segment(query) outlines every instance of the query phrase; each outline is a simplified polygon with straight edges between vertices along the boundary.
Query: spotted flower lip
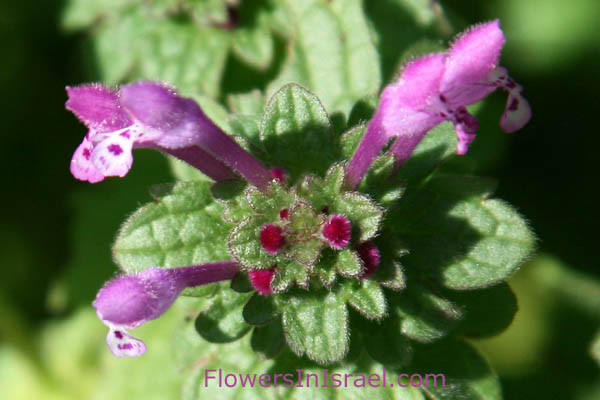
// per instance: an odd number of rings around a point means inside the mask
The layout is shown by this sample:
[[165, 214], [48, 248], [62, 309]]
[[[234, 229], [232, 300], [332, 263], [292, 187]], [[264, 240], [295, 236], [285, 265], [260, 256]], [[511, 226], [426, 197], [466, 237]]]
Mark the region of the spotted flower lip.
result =
[[121, 276], [108, 282], [101, 288], [92, 304], [96, 308], [98, 317], [110, 329], [107, 338], [107, 344], [111, 352], [118, 357], [136, 357], [145, 353], [146, 345], [142, 341], [131, 336], [128, 331], [160, 316], [169, 308], [185, 288], [231, 279], [239, 270], [238, 264], [233, 261], [222, 261], [199, 265], [176, 268], [149, 268], [135, 274]]
[[459, 36], [447, 52], [434, 53], [417, 58], [405, 66], [399, 79], [386, 87], [382, 93], [378, 107], [357, 150], [349, 164], [346, 175], [347, 185], [351, 188], [357, 187], [368, 169], [381, 150], [392, 138], [396, 138], [389, 151], [395, 158], [397, 167], [403, 165], [427, 132], [445, 120], [454, 123], [458, 140], [457, 153], [462, 155], [466, 153], [478, 127], [478, 120], [464, 107], [479, 101], [498, 88], [508, 91], [508, 99], [505, 110], [500, 120], [500, 125], [505, 132], [513, 132], [523, 127], [531, 117], [530, 105], [521, 94], [522, 88], [509, 77], [506, 69], [497, 65], [505, 38], [497, 20], [472, 27]]
[[162, 83], [142, 81], [112, 89], [96, 83], [66, 88], [69, 99], [65, 107], [72, 112], [90, 129], [75, 152], [71, 162], [71, 172], [78, 179], [96, 183], [109, 176], [126, 176], [133, 162], [132, 149], [137, 148], [154, 148], [174, 156], [190, 164], [217, 181], [235, 178], [235, 171], [260, 189], [264, 189], [273, 178], [260, 162], [242, 148], [207, 117], [195, 101], [177, 95], [174, 89]]

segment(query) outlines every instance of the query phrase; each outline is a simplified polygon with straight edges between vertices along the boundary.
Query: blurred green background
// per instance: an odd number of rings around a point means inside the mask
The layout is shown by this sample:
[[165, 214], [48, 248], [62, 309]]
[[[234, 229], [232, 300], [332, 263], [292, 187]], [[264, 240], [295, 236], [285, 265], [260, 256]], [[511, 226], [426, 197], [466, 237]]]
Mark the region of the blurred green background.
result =
[[[476, 22], [500, 17], [507, 39], [502, 63], [524, 88], [535, 114], [526, 129], [511, 135], [502, 134], [497, 124], [505, 96], [497, 94], [486, 102], [479, 115], [483, 134], [475, 141], [469, 154], [454, 167], [499, 179], [498, 196], [512, 203], [529, 220], [539, 238], [539, 253], [512, 281], [521, 306], [514, 325], [501, 337], [477, 343], [500, 373], [506, 399], [600, 399], [600, 370], [588, 351], [600, 323], [600, 264], [593, 254], [597, 241], [598, 212], [595, 207], [598, 181], [597, 153], [600, 145], [596, 119], [600, 114], [600, 30], [600, 3], [596, 0], [488, 0], [484, 1], [441, 1], [456, 33]], [[98, 288], [115, 273], [109, 249], [120, 222], [140, 204], [149, 201], [148, 186], [172, 180], [166, 160], [159, 154], [141, 150], [136, 154], [135, 166], [125, 180], [111, 179], [94, 186], [74, 180], [69, 173], [69, 161], [85, 130], [64, 108], [65, 96], [64, 86], [93, 80], [85, 35], [62, 32], [60, 25], [62, 1], [27, 0], [0, 2], [0, 37], [3, 60], [0, 67], [2, 133], [1, 160], [2, 207], [5, 211], [0, 231], [0, 393], [22, 363], [35, 366], [35, 376], [61, 388], [84, 372], [56, 371], [41, 350], [53, 334], [54, 325], [76, 313], [75, 320], [90, 318], [77, 312], [82, 308], [88, 308]], [[101, 342], [105, 329], [98, 323], [88, 328], [91, 341]], [[93, 372], [97, 353], [78, 353]], [[79, 380], [76, 386], [94, 385], [92, 372], [88, 379]], [[61, 366], [74, 363], [63, 355]], [[367, 0], [369, 7], [377, 7], [375, 0]]]

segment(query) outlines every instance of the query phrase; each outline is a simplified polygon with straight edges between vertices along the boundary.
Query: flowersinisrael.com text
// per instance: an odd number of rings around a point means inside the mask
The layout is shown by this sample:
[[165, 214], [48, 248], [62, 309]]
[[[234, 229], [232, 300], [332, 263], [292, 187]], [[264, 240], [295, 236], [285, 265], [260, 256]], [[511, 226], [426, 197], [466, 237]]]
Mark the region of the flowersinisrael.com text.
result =
[[220, 369], [205, 369], [204, 374], [204, 387], [252, 387], [259, 386], [264, 388], [281, 386], [287, 388], [296, 387], [300, 388], [307, 387], [337, 388], [342, 387], [373, 387], [373, 388], [398, 386], [403, 387], [446, 387], [445, 377], [443, 374], [410, 374], [388, 375], [384, 368], [381, 374], [374, 373], [370, 374], [354, 373], [332, 373], [327, 369], [323, 369], [318, 373], [297, 369], [293, 372], [269, 374], [239, 374], [228, 373]]

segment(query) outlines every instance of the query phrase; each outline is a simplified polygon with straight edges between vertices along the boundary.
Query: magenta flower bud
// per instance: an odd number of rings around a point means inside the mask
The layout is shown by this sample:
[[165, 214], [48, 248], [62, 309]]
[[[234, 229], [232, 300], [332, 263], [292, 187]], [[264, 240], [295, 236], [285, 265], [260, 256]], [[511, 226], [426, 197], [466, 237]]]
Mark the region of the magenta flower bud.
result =
[[266, 224], [261, 228], [260, 235], [260, 241], [262, 246], [264, 250], [271, 254], [277, 254], [285, 242], [282, 228], [276, 225], [272, 224]]
[[365, 268], [363, 274], [361, 278], [366, 279], [372, 277], [375, 273], [380, 263], [380, 253], [378, 249], [373, 242], [365, 242], [361, 244], [357, 248], [359, 256], [363, 262]]
[[234, 261], [222, 261], [195, 266], [168, 269], [164, 268], [150, 268], [135, 274], [122, 276], [108, 282], [104, 286], [98, 293], [92, 305], [96, 308], [98, 317], [109, 329], [107, 344], [111, 352], [118, 357], [134, 357], [142, 355], [146, 350], [146, 344], [128, 334], [127, 330], [135, 328], [150, 320], [156, 319], [169, 308], [185, 288], [231, 279], [240, 268]]
[[357, 150], [349, 164], [346, 174], [347, 186], [355, 189], [381, 150], [391, 139], [397, 138], [389, 150], [395, 158], [397, 167], [403, 165], [427, 132], [445, 120], [454, 123], [458, 140], [457, 153], [462, 155], [466, 153], [478, 127], [478, 121], [466, 110], [465, 106], [478, 102], [499, 87], [509, 93], [508, 102], [499, 124], [507, 132], [513, 132], [523, 127], [531, 118], [531, 110], [528, 103], [521, 95], [522, 88], [509, 77], [506, 69], [497, 65], [505, 39], [497, 20], [473, 27], [458, 37], [449, 51], [419, 57], [406, 65], [398, 81], [387, 86], [382, 93], [378, 107]]
[[256, 269], [248, 271], [249, 279], [251, 284], [257, 292], [263, 295], [269, 295], [273, 292], [271, 287], [271, 283], [276, 272], [276, 268], [270, 268], [268, 269]]
[[287, 171], [284, 169], [280, 167], [276, 167], [274, 168], [273, 168], [269, 171], [272, 177], [279, 182], [283, 184], [287, 179], [289, 175]]
[[351, 225], [349, 220], [344, 215], [336, 214], [329, 217], [328, 221], [323, 225], [322, 234], [332, 248], [338, 250], [342, 249], [349, 244], [351, 236]]
[[163, 84], [148, 82], [136, 82], [114, 90], [98, 84], [89, 84], [76, 87], [67, 87], [68, 99], [66, 106], [90, 129], [71, 160], [71, 172], [78, 179], [93, 183], [101, 181], [108, 176], [126, 176], [133, 162], [132, 149], [137, 148], [154, 148], [174, 156], [190, 164], [217, 181], [235, 178], [234, 170], [260, 189], [265, 189], [272, 178], [269, 172], [252, 156], [244, 150], [205, 115], [197, 103], [190, 99], [178, 96], [173, 89]]
[[288, 219], [289, 217], [289, 209], [285, 208], [286, 209], [282, 209], [279, 214], [281, 219], [284, 220]]

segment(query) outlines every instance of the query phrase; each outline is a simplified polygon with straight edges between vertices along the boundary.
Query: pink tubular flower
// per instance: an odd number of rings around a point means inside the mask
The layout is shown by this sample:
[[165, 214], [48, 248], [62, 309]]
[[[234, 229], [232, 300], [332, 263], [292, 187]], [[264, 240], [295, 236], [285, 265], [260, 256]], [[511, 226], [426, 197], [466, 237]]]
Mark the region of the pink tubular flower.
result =
[[381, 150], [393, 137], [397, 138], [390, 149], [399, 167], [409, 158], [415, 148], [429, 130], [445, 120], [454, 123], [458, 139], [457, 154], [465, 154], [478, 126], [478, 121], [466, 110], [465, 106], [478, 102], [499, 87], [508, 92], [508, 101], [500, 122], [501, 128], [507, 132], [513, 132], [523, 127], [531, 118], [531, 110], [528, 103], [521, 95], [522, 88], [509, 77], [505, 68], [498, 66], [499, 58], [505, 39], [497, 20], [473, 27], [458, 37], [449, 51], [431, 54], [418, 58], [406, 65], [399, 80], [387, 86], [382, 93], [379, 105], [358, 148], [347, 169], [346, 180], [350, 188], [356, 188], [371, 164]]
[[257, 160], [244, 150], [205, 115], [197, 103], [190, 99], [178, 96], [173, 89], [163, 84], [151, 82], [138, 82], [123, 86], [116, 90], [97, 84], [88, 84], [76, 87], [67, 87], [68, 100], [65, 107], [71, 111], [88, 127], [89, 131], [75, 152], [71, 162], [71, 172], [78, 179], [96, 183], [108, 176], [125, 176], [131, 167], [133, 161], [132, 148], [154, 148], [182, 159], [217, 181], [234, 178], [234, 170], [260, 189], [264, 189], [272, 179], [271, 175]]
[[128, 334], [127, 330], [135, 328], [150, 320], [156, 319], [166, 311], [177, 298], [183, 289], [224, 280], [232, 279], [239, 269], [238, 265], [233, 261], [221, 261], [195, 266], [168, 269], [164, 268], [150, 268], [135, 274], [122, 276], [106, 283], [98, 293], [92, 305], [96, 308], [98, 317], [110, 329], [107, 338], [107, 344], [111, 352], [117, 357], [138, 357], [147, 351], [144, 343]]

